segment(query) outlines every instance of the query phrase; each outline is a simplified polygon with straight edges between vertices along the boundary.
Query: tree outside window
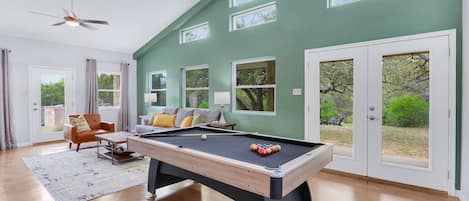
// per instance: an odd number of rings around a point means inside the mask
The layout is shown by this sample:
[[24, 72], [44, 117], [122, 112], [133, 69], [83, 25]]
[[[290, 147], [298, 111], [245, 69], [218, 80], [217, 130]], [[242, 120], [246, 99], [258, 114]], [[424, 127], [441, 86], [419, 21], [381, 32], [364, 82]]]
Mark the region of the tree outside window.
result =
[[275, 94], [276, 82], [275, 78], [276, 68], [276, 64], [275, 60], [267, 60], [263, 61], [236, 64], [235, 67], [236, 76], [235, 81], [235, 92], [234, 96], [236, 99], [236, 111], [242, 111], [267, 112], [275, 112]]
[[201, 67], [189, 67], [184, 70], [184, 81], [185, 81], [184, 85], [185, 107], [194, 108], [209, 108], [209, 71], [208, 66], [203, 66]]
[[150, 92], [152, 93], [156, 93], [157, 95], [157, 102], [152, 103], [153, 108], [154, 107], [165, 107], [166, 105], [166, 100], [167, 80], [167, 75], [165, 71], [160, 71], [156, 72], [151, 72], [149, 76], [150, 81], [149, 84]]
[[120, 97], [121, 93], [120, 88], [120, 74], [116, 73], [98, 73], [98, 106], [101, 107], [120, 107]]

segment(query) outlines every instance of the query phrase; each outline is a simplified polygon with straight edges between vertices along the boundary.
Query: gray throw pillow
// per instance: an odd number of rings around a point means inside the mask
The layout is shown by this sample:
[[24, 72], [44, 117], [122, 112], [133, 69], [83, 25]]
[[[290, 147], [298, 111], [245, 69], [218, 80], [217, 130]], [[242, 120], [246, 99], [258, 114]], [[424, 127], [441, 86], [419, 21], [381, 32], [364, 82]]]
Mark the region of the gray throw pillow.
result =
[[205, 123], [209, 123], [214, 121], [218, 121], [220, 117], [221, 111], [219, 109], [215, 110], [203, 109], [196, 109], [194, 112], [194, 116], [199, 115], [201, 115], [203, 118], [205, 122]]
[[178, 108], [163, 108], [162, 111], [163, 114], [171, 114], [169, 115], [177, 114], [178, 110]]
[[194, 109], [191, 109], [186, 108], [182, 109], [179, 109], [177, 112], [177, 113], [175, 121], [175, 126], [179, 128], [180, 127], [182, 122], [184, 119], [184, 118], [188, 117], [193, 116], [194, 112]]

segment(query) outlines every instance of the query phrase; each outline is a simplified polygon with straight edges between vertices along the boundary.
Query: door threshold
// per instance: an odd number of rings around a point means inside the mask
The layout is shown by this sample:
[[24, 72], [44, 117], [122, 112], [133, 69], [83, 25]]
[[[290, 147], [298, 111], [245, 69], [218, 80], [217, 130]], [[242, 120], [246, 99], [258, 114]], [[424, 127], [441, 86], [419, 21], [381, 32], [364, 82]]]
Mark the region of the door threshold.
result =
[[442, 191], [423, 187], [412, 185], [395, 182], [371, 177], [360, 175], [329, 169], [322, 169], [321, 172], [328, 174], [330, 174], [342, 176], [361, 180], [368, 182], [383, 184], [412, 190], [420, 192], [422, 192], [434, 195], [453, 197], [449, 195], [447, 191]]

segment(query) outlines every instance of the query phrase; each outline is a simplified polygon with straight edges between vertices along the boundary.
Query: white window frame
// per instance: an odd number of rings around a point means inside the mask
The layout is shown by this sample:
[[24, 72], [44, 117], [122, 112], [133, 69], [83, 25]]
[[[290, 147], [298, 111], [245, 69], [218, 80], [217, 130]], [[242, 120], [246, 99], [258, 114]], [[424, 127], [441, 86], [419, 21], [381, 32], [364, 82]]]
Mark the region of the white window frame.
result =
[[[116, 89], [99, 89], [99, 82], [97, 83], [97, 87], [98, 101], [99, 99], [99, 92], [114, 92], [112, 93], [119, 92], [121, 96], [122, 95], [121, 90], [121, 85], [120, 85], [118, 90]], [[109, 72], [101, 71], [97, 72], [97, 80], [100, 74], [115, 75], [119, 75], [120, 83], [122, 82], [121, 77], [121, 73], [115, 72]], [[120, 102], [119, 106], [98, 106], [99, 109], [120, 109]]]
[[[233, 113], [245, 114], [256, 115], [272, 116], [276, 116], [277, 109], [277, 71], [275, 73], [275, 82], [276, 84], [262, 85], [245, 85], [237, 86], [237, 81], [236, 83], [237, 78], [236, 73], [237, 75], [236, 69], [237, 71], [237, 65], [243, 64], [260, 62], [269, 61], [276, 61], [276, 64], [275, 69], [277, 70], [277, 61], [276, 57], [258, 57], [260, 58], [255, 58], [239, 60], [232, 62], [232, 101], [232, 109]], [[274, 110], [273, 112], [267, 111], [255, 111], [241, 110], [237, 110], [236, 93], [236, 89], [238, 89], [239, 88], [272, 88], [274, 91]]]
[[[210, 74], [209, 65], [207, 64], [201, 64], [203, 65], [189, 66], [180, 68], [182, 69], [182, 108], [189, 108], [191, 107], [186, 107], [186, 91], [189, 90], [208, 90], [209, 104], [210, 106]], [[201, 69], [208, 69], [209, 77], [209, 86], [207, 87], [191, 88], [187, 88], [186, 85], [186, 72], [188, 71], [195, 70], [199, 70]], [[192, 108], [195, 109], [197, 108]]]
[[[202, 23], [189, 27], [185, 28], [181, 30], [180, 31], [180, 44], [184, 44], [191, 43], [197, 41], [206, 39], [210, 37], [210, 27], [208, 21], [203, 23]], [[203, 26], [207, 26], [208, 30], [208, 33], [206, 37], [205, 38], [201, 38], [191, 41], [186, 41], [184, 33], [188, 31], [191, 31], [198, 28], [203, 27]]]
[[337, 0], [327, 0], [327, 8], [331, 8], [338, 7], [346, 5], [360, 1], [361, 0], [351, 0], [348, 2], [341, 4], [336, 4], [335, 1]]
[[237, 3], [237, 0], [229, 0], [229, 8], [232, 8], [241, 6], [249, 4], [255, 1], [258, 1], [256, 0], [250, 0], [249, 2], [243, 3]]
[[[167, 99], [167, 92], [168, 84], [166, 81], [166, 88], [162, 89], [153, 89], [152, 83], [153, 83], [152, 77], [153, 75], [162, 74], [167, 78], [167, 74], [166, 70], [161, 70], [159, 71], [155, 71], [149, 72], [148, 79], [148, 89], [149, 93], [156, 92], [166, 92], [166, 96], [165, 96]], [[163, 108], [167, 106], [167, 100], [165, 100], [166, 104], [163, 106], [155, 106], [151, 105], [151, 108], [156, 108], [154, 109]], [[158, 99], [157, 100], [158, 102]]]
[[258, 24], [242, 28], [236, 29], [234, 26], [234, 18], [240, 16], [248, 15], [262, 10], [273, 6], [276, 10], [277, 8], [276, 1], [261, 5], [251, 8], [234, 13], [230, 15], [230, 32], [242, 30], [259, 26], [268, 24], [273, 23], [277, 21], [277, 16], [274, 20], [263, 23]]

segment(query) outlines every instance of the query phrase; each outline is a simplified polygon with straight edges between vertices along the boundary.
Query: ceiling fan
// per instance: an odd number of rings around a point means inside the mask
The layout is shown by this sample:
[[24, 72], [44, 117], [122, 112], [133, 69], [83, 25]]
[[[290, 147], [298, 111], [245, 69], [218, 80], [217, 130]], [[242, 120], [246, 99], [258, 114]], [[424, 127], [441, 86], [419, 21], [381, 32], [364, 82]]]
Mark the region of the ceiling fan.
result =
[[30, 13], [49, 17], [61, 19], [64, 19], [64, 21], [53, 24], [50, 26], [58, 26], [66, 24], [72, 27], [75, 27], [80, 26], [90, 30], [96, 30], [98, 29], [86, 23], [90, 23], [104, 25], [109, 25], [108, 21], [98, 20], [84, 19], [78, 18], [74, 11], [74, 0], [71, 0], [71, 8], [69, 12], [67, 9], [63, 8], [62, 9], [66, 15], [65, 17], [61, 17], [53, 15], [35, 11], [29, 11]]

